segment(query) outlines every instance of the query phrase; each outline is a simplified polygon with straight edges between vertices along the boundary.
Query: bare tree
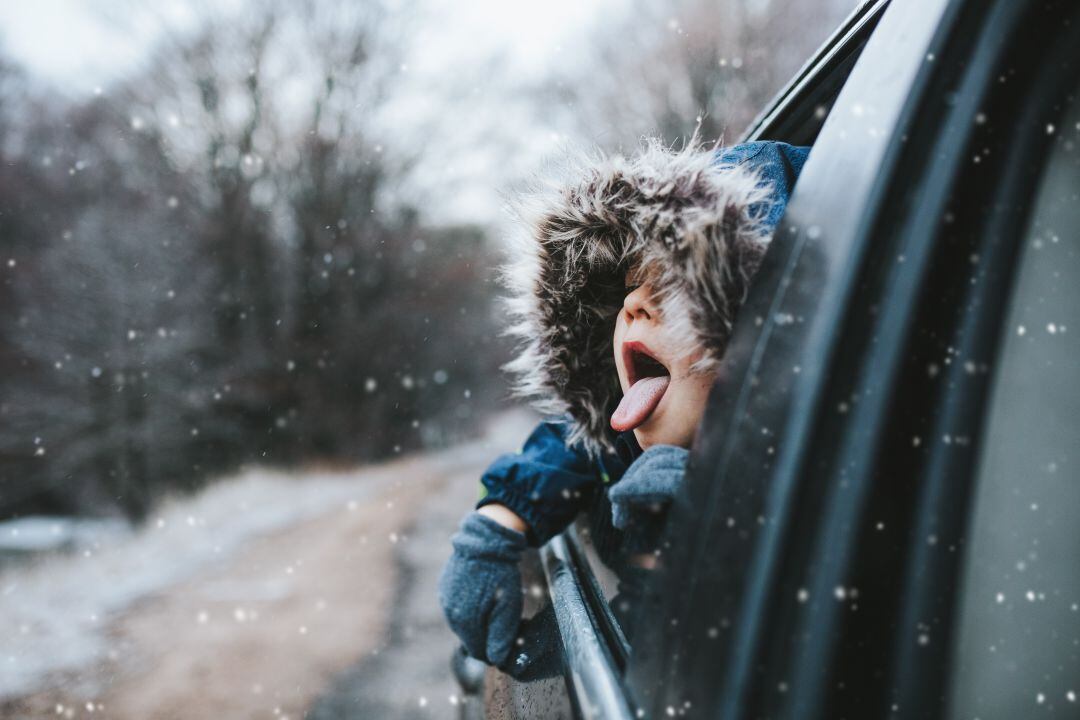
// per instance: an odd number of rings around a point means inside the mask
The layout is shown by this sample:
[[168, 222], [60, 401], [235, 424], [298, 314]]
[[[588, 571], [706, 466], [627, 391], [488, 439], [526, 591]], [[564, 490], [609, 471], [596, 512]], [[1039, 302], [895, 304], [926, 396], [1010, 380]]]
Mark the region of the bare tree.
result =
[[670, 142], [689, 137], [699, 124], [701, 139], [731, 142], [855, 5], [842, 0], [684, 0], [663, 4], [634, 0], [620, 17], [605, 17], [582, 38], [579, 47], [584, 56], [547, 84], [542, 97], [561, 111], [571, 131], [603, 146], [633, 145], [644, 134], [657, 135]]
[[34, 250], [11, 286], [17, 312], [0, 329], [11, 341], [16, 372], [4, 378], [0, 462], [29, 471], [4, 476], [0, 507], [27, 507], [10, 501], [15, 495], [68, 511], [116, 506], [139, 518], [164, 488], [191, 487], [245, 459], [289, 463], [315, 458], [364, 460], [461, 436], [471, 426], [474, 405], [493, 403], [502, 384], [486, 381], [503, 358], [492, 337], [484, 233], [477, 228], [430, 228], [396, 191], [412, 160], [379, 136], [375, 118], [394, 89], [398, 24], [377, 3], [347, 4], [311, 1], [269, 4], [227, 22], [215, 15], [194, 31], [166, 35], [147, 69], [83, 106], [51, 108], [43, 121], [20, 118], [24, 140], [19, 158], [49, 157], [41, 191], [25, 196], [32, 209], [16, 241]]

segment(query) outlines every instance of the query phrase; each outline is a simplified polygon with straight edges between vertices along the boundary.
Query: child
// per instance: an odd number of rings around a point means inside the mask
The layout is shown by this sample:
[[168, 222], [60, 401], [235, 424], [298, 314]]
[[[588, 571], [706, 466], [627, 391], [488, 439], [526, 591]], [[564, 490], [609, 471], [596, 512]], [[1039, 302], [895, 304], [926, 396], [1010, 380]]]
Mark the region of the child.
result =
[[471, 656], [505, 668], [521, 626], [522, 596], [518, 562], [527, 545], [539, 546], [563, 530], [597, 493], [608, 489], [614, 527], [656, 528], [655, 511], [664, 509], [682, 481], [687, 456], [737, 311], [809, 149], [775, 142], [753, 142], [709, 152], [693, 146], [671, 153], [653, 139], [635, 158], [612, 157], [583, 160], [523, 199], [521, 207], [525, 235], [521, 261], [508, 275], [522, 350], [508, 368], [519, 376], [518, 391], [535, 400], [538, 408], [562, 419], [540, 423], [518, 453], [499, 457], [482, 476], [482, 497], [452, 540], [454, 551], [440, 578], [439, 595], [448, 622]]

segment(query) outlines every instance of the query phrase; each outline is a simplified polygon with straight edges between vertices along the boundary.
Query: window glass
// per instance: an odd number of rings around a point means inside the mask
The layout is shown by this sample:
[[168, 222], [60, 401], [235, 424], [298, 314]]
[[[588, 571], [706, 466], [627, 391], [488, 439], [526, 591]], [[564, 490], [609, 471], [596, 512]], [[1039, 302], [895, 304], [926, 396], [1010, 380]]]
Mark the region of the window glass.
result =
[[982, 446], [960, 611], [951, 717], [986, 720], [1028, 717], [1080, 718], [1080, 521], [1080, 386], [1077, 382], [1080, 350], [1080, 106], [1074, 96], [1066, 123], [1045, 128], [1056, 138], [1024, 241], [1011, 308], [1007, 317]]

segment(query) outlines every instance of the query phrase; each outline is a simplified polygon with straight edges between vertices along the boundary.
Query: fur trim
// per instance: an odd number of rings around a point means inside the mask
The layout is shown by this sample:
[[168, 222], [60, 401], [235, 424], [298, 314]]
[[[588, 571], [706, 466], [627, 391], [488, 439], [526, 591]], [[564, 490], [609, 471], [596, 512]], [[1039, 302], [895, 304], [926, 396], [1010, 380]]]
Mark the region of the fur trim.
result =
[[715, 368], [724, 352], [735, 315], [764, 252], [769, 234], [751, 207], [769, 203], [769, 188], [760, 184], [756, 173], [741, 166], [717, 166], [715, 153], [692, 144], [676, 153], [650, 138], [636, 157], [582, 155], [521, 195], [515, 203], [518, 226], [515, 263], [504, 270], [503, 278], [510, 291], [509, 306], [514, 322], [509, 332], [522, 342], [518, 354], [505, 368], [516, 376], [516, 394], [531, 399], [541, 412], [572, 417], [567, 443], [582, 441], [591, 454], [611, 447], [614, 436], [608, 422], [621, 397], [613, 351], [614, 323], [625, 296], [625, 272], [638, 261], [649, 275], [661, 314], [681, 347], [673, 349], [680, 354], [701, 347], [707, 351], [695, 369], [704, 372]]

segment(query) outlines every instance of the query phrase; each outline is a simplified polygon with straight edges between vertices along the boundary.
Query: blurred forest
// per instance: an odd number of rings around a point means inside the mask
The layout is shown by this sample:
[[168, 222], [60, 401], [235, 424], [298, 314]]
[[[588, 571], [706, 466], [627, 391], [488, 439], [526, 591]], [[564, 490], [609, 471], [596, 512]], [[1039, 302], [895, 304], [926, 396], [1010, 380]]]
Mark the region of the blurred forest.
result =
[[427, 89], [426, 111], [412, 114], [409, 128], [375, 121], [398, 101], [400, 72], [423, 16], [422, 7], [308, 0], [290, 3], [245, 3], [233, 14], [210, 13], [194, 30], [165, 34], [140, 69], [86, 98], [70, 99], [39, 82], [0, 50], [0, 380], [0, 519], [35, 513], [144, 517], [165, 492], [190, 490], [247, 462], [289, 466], [307, 463], [353, 464], [468, 438], [484, 415], [508, 401], [499, 366], [508, 358], [494, 278], [500, 258], [497, 232], [489, 219], [443, 221], [429, 208], [450, 205], [458, 188], [426, 180], [426, 167], [488, 159], [490, 187], [507, 188], [540, 160], [526, 136], [550, 131], [579, 144], [632, 148], [645, 133], [676, 143], [700, 125], [703, 139], [730, 142], [851, 9], [851, 0], [679, 0], [662, 8], [642, 0], [626, 2], [572, 35], [574, 52], [529, 78], [513, 75], [494, 58], [471, 74], [486, 78], [483, 100], [473, 99], [456, 67]]

